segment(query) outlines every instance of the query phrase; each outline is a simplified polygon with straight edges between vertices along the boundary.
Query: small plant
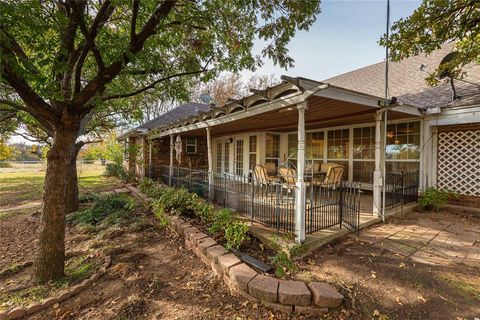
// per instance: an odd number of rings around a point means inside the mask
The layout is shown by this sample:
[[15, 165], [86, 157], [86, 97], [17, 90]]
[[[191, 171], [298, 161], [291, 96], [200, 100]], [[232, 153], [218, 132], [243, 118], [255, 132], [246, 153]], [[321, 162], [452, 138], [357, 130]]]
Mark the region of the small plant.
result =
[[442, 206], [447, 203], [449, 198], [453, 194], [450, 192], [438, 189], [434, 187], [430, 187], [425, 190], [423, 194], [419, 200], [419, 204], [422, 209], [427, 210], [438, 210]]
[[194, 215], [194, 211], [196, 204], [198, 200], [198, 195], [188, 192], [188, 190], [184, 188], [177, 189], [173, 188], [165, 188], [161, 193], [159, 197], [153, 204], [153, 208], [155, 213], [163, 213], [175, 215], [179, 215], [190, 216]]
[[227, 225], [225, 229], [225, 238], [227, 242], [226, 245], [227, 249], [236, 248], [238, 250], [242, 243], [248, 239], [247, 233], [249, 228], [247, 224], [237, 221]]
[[130, 215], [135, 205], [134, 200], [130, 197], [125, 195], [113, 194], [114, 195], [103, 196], [99, 196], [92, 207], [82, 211], [74, 213], [71, 215], [67, 216], [67, 222], [73, 224], [79, 224], [95, 226], [101, 223], [108, 225], [117, 224], [130, 218]]
[[213, 214], [212, 224], [208, 230], [209, 234], [217, 235], [221, 233], [228, 225], [233, 219], [233, 214], [232, 210], [227, 208], [224, 208], [217, 211]]
[[280, 252], [275, 255], [275, 256], [271, 258], [271, 263], [275, 268], [275, 273], [277, 277], [282, 278], [283, 278], [288, 274], [296, 271], [296, 267], [294, 263], [288, 256], [285, 252]]

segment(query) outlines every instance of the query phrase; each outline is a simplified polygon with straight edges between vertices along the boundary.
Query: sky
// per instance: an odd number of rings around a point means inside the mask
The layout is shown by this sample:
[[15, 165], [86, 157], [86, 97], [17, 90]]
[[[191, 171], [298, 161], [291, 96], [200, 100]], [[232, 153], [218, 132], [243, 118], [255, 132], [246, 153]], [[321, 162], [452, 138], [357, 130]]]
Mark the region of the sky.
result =
[[[321, 5], [321, 13], [317, 16], [317, 20], [308, 31], [297, 32], [295, 37], [288, 46], [290, 55], [295, 61], [295, 66], [287, 71], [267, 61], [264, 66], [256, 70], [256, 74], [273, 74], [278, 78], [285, 73], [291, 76], [300, 76], [320, 81], [336, 75], [385, 60], [385, 49], [378, 45], [377, 41], [386, 31], [386, 0], [322, 0]], [[420, 4], [421, 0], [391, 0], [390, 10], [392, 22], [404, 17], [411, 15]], [[264, 44], [258, 41], [255, 46], [255, 51], [259, 54]], [[253, 72], [243, 72], [243, 77], [248, 78]]]

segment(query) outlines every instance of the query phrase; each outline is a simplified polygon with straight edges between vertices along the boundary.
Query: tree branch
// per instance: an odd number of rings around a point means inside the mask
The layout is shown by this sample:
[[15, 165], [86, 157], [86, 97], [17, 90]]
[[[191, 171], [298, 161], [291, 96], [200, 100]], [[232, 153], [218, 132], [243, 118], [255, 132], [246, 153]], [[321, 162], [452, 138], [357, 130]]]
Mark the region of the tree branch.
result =
[[155, 33], [156, 28], [162, 19], [166, 18], [175, 4], [177, 0], [167, 0], [158, 6], [141, 31], [134, 39], [131, 39], [129, 47], [119, 58], [101, 72], [100, 72], [79, 92], [75, 96], [73, 100], [72, 107], [76, 109], [78, 108], [77, 112], [84, 113], [89, 111], [89, 107], [85, 107], [85, 104], [95, 95], [104, 89], [106, 84], [112, 81], [125, 67], [131, 60], [131, 57], [142, 50], [146, 40]]
[[189, 75], [199, 74], [207, 71], [205, 67], [201, 70], [180, 73], [173, 75], [161, 78], [154, 81], [150, 84], [149, 85], [129, 93], [125, 94], [120, 94], [116, 95], [108, 96], [103, 99], [103, 101], [106, 101], [114, 99], [125, 98], [137, 95], [141, 93], [150, 89], [152, 89], [159, 83], [169, 80], [173, 78], [178, 77]]
[[131, 23], [130, 35], [130, 39], [134, 40], [136, 36], [136, 25], [138, 14], [140, 2], [139, 0], [133, 0], [132, 16]]

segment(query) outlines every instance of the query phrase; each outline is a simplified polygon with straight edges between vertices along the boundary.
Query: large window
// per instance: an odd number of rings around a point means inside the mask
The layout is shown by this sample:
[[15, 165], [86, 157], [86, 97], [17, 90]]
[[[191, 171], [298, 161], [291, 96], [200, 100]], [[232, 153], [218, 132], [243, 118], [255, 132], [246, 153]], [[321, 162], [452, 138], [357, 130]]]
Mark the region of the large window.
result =
[[258, 163], [256, 163], [257, 149], [257, 136], [250, 136], [249, 139], [249, 168], [253, 170], [254, 166]]
[[266, 145], [265, 162], [272, 162], [276, 164], [277, 167], [280, 156], [280, 135], [278, 134], [267, 133], [266, 136]]
[[363, 128], [357, 128], [353, 129], [353, 181], [365, 183], [373, 183], [373, 173], [375, 165], [374, 161], [375, 157], [375, 127], [365, 127]]
[[349, 155], [349, 129], [342, 129], [336, 130], [328, 131], [328, 142], [327, 140], [328, 159], [348, 159]]
[[[305, 155], [307, 160], [315, 160], [323, 162], [324, 152], [324, 132], [323, 131], [319, 132], [314, 132], [306, 133], [305, 150]], [[288, 153], [289, 159], [295, 166], [297, 162], [298, 140], [298, 134], [294, 133], [288, 135]]]
[[420, 143], [420, 122], [415, 122], [391, 124], [387, 126], [386, 143], [386, 171], [391, 172], [414, 171], [419, 169]]
[[230, 173], [230, 143], [226, 141], [225, 143], [224, 141], [224, 153], [223, 157], [224, 163], [224, 172], [228, 173], [229, 171]]

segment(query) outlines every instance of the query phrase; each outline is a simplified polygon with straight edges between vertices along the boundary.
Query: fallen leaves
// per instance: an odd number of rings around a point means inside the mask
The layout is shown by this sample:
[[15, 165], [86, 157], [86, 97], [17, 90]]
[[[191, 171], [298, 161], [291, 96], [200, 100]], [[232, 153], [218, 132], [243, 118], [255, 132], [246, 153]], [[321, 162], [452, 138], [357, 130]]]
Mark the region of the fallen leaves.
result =
[[376, 273], [375, 271], [371, 271], [371, 278], [377, 279], [375, 278], [377, 278]]
[[417, 295], [417, 299], [421, 300], [422, 302], [426, 303], [429, 301], [426, 299], [421, 295]]

